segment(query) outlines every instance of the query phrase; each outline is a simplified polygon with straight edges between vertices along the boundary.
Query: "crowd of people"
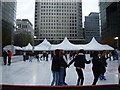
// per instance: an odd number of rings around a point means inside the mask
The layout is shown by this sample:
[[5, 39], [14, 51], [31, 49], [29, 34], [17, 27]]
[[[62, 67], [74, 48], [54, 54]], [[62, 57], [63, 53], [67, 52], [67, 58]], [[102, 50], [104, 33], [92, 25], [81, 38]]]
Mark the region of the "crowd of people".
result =
[[32, 53], [34, 52], [26, 52], [28, 53], [24, 52], [23, 53], [23, 61], [29, 60], [29, 62], [32, 62], [33, 59], [36, 58], [38, 62], [43, 61], [48, 61], [49, 55], [49, 54], [50, 53], [46, 52], [41, 53], [37, 52]]
[[84, 76], [83, 71], [85, 67], [85, 64], [90, 64], [92, 61], [92, 69], [94, 77], [94, 79], [92, 85], [96, 85], [97, 82], [100, 77], [100, 80], [106, 80], [105, 76], [104, 75], [106, 71], [107, 63], [108, 58], [109, 58], [111, 57], [106, 57], [106, 51], [102, 51], [101, 57], [100, 55], [99, 57], [99, 53], [98, 51], [94, 51], [92, 60], [87, 61], [85, 55], [84, 50], [82, 49], [78, 51], [78, 54], [77, 52], [75, 56], [68, 64], [66, 57], [66, 55], [65, 55], [63, 50], [58, 49], [56, 50], [55, 51], [55, 55], [53, 57], [51, 68], [53, 75], [53, 79], [51, 83], [52, 87], [55, 83], [56, 86], [67, 85], [66, 81], [65, 83], [66, 70], [67, 66], [69, 68], [72, 63], [74, 62], [74, 66], [75, 66], [78, 77], [76, 85], [83, 85], [84, 81]]

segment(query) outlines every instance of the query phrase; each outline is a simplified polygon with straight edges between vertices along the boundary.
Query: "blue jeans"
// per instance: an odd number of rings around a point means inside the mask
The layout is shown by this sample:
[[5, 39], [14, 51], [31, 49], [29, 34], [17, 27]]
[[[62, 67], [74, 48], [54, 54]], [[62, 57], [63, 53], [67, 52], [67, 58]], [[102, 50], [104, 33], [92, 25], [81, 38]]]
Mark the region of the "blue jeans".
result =
[[53, 77], [53, 79], [51, 85], [52, 86], [53, 86], [55, 82], [55, 86], [56, 86], [60, 85], [58, 84], [59, 82], [59, 72], [56, 72], [52, 71]]
[[65, 72], [65, 68], [61, 67], [60, 70], [60, 78], [59, 82], [60, 80], [60, 85], [63, 85], [64, 81]]

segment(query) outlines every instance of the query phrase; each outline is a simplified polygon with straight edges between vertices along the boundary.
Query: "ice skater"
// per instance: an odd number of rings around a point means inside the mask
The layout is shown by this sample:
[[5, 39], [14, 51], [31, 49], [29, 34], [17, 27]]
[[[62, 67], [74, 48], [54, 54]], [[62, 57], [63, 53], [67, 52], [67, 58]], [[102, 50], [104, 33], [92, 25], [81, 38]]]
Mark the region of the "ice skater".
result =
[[38, 62], [40, 62], [39, 57], [39, 53], [36, 53], [35, 55]]
[[7, 63], [7, 57], [8, 55], [6, 51], [4, 50], [3, 49], [3, 55], [2, 53], [3, 56], [3, 60], [5, 66]]
[[43, 52], [43, 53], [42, 57], [44, 61], [46, 58], [46, 52]]
[[9, 49], [8, 51], [8, 64], [10, 67], [11, 63], [12, 53]]
[[101, 71], [100, 74], [100, 80], [106, 80], [105, 76], [104, 75], [106, 71], [107, 63], [106, 61], [109, 57], [106, 58], [106, 51], [104, 51], [106, 50], [102, 51], [102, 54], [100, 60], [101, 65], [99, 66], [101, 67], [100, 70]]
[[65, 53], [64, 54], [64, 50], [60, 50], [60, 76], [59, 85], [67, 85], [67, 83], [65, 81], [66, 73], [66, 69], [68, 65], [67, 62], [67, 57]]
[[49, 54], [48, 53], [47, 51], [45, 57], [46, 55], [46, 61], [48, 61]]
[[32, 62], [33, 58], [33, 53], [30, 53], [29, 56], [29, 62]]
[[74, 62], [75, 62], [74, 65], [76, 67], [76, 71], [78, 75], [77, 86], [79, 85], [83, 85], [84, 79], [83, 70], [81, 70], [85, 68], [85, 63], [88, 64], [92, 61], [88, 60], [90, 61], [87, 61], [85, 56], [84, 51], [82, 48], [81, 51], [80, 49], [78, 53], [73, 60], [69, 63], [68, 67]]
[[60, 69], [60, 50], [56, 49], [58, 50], [55, 50], [55, 55], [53, 57], [52, 61], [51, 70], [53, 75], [53, 79], [51, 83], [51, 85], [52, 87], [55, 83], [55, 86], [58, 86], [59, 84], [59, 79], [60, 75], [59, 77], [60, 73], [59, 75]]
[[93, 56], [92, 62], [93, 66], [92, 64], [92, 69], [94, 77], [94, 81], [93, 81], [92, 85], [96, 85], [97, 82], [100, 75], [100, 67], [101, 69], [100, 64], [100, 58], [98, 56], [98, 51], [94, 51]]

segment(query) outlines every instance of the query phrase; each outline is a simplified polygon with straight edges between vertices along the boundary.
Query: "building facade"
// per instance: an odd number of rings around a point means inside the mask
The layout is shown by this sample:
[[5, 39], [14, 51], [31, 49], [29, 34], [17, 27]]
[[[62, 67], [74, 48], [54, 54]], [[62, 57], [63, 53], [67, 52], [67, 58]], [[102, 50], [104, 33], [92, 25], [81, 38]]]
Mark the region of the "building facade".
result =
[[[16, 22], [16, 27], [17, 27], [15, 32], [14, 39], [15, 42], [14, 45], [24, 47], [22, 46], [26, 46], [29, 42], [30, 43], [33, 45], [34, 43], [33, 39], [34, 41], [34, 31], [32, 23], [27, 19], [17, 19]], [[20, 42], [22, 43], [19, 43]]]
[[[2, 13], [0, 13], [0, 58], [2, 55]], [[2, 12], [2, 2], [0, 0], [0, 12]]]
[[3, 2], [1, 3], [2, 7], [2, 48], [7, 45], [11, 45], [14, 44], [13, 36], [15, 28], [16, 20], [16, 3], [18, 2]]
[[83, 40], [83, 36], [82, 21], [82, 5], [81, 0], [36, 0], [35, 5], [35, 31], [34, 33], [36, 37], [36, 41], [43, 41], [45, 38], [52, 43], [58, 43], [64, 39], [66, 37], [71, 41], [75, 42], [78, 41]]
[[17, 27], [16, 32], [17, 33], [23, 32], [27, 32], [32, 36], [34, 36], [34, 32], [32, 23], [27, 19], [17, 19], [16, 22]]
[[[101, 41], [102, 43], [106, 43], [114, 47], [115, 48], [119, 47], [117, 45], [119, 44], [120, 45], [120, 29], [119, 31], [120, 27], [120, 1], [118, 2], [101, 2], [99, 3], [100, 9], [100, 14], [101, 28], [101, 38], [102, 36]], [[119, 39], [117, 40], [113, 39], [116, 37], [119, 37]]]
[[85, 16], [85, 24], [84, 22], [85, 30], [85, 40], [86, 42], [90, 42], [94, 36], [99, 43], [100, 39], [100, 34], [99, 21], [99, 13], [96, 12], [92, 12], [88, 15], [90, 16]]

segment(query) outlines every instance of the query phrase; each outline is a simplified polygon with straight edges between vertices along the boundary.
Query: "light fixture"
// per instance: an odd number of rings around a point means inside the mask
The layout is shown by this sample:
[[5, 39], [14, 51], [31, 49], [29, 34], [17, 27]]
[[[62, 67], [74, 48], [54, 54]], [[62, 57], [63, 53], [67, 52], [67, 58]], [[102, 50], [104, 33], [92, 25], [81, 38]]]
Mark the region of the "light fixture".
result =
[[118, 37], [113, 38], [116, 40], [117, 40], [120, 38]]

